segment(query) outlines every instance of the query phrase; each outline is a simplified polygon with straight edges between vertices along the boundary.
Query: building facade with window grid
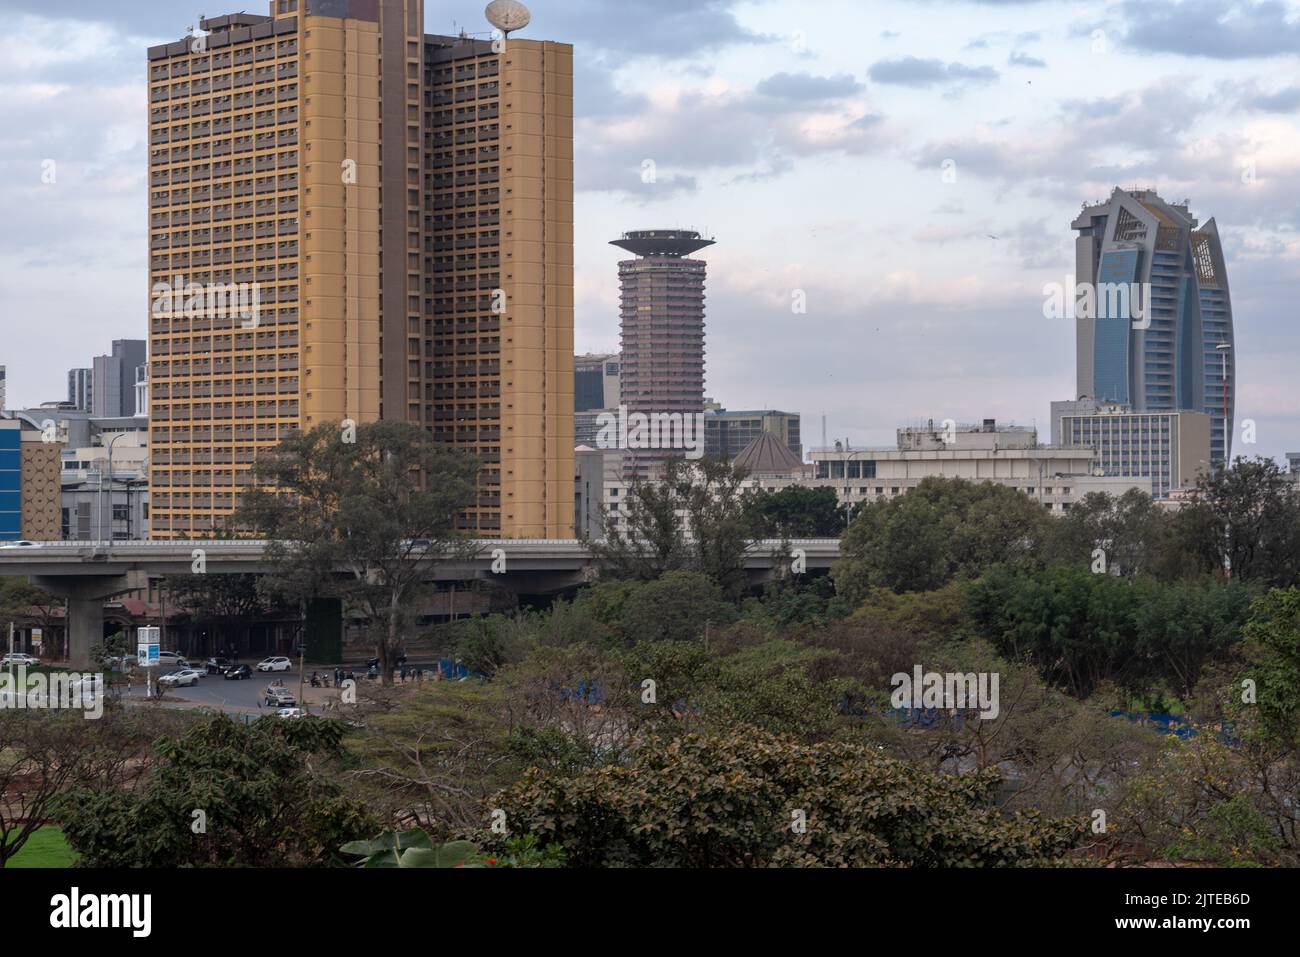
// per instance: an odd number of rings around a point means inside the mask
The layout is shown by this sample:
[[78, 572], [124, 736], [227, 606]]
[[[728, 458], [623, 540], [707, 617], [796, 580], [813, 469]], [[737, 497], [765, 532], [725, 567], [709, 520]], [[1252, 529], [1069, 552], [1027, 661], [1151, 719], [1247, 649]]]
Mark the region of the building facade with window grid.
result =
[[[424, 35], [422, 0], [274, 0], [269, 16], [237, 14], [201, 20], [202, 33], [149, 49], [150, 143], [150, 362], [152, 537], [173, 538], [215, 533], [228, 520], [258, 455], [294, 433], [325, 423], [402, 419], [423, 425], [441, 442], [474, 454], [482, 464], [477, 503], [462, 516], [461, 529], [488, 537], [564, 537], [572, 530], [572, 50], [568, 45], [511, 38], [505, 44]], [[188, 290], [213, 285], [257, 288], [256, 318], [215, 309], [210, 298], [189, 309]], [[160, 287], [186, 289], [185, 308], [158, 308]]]

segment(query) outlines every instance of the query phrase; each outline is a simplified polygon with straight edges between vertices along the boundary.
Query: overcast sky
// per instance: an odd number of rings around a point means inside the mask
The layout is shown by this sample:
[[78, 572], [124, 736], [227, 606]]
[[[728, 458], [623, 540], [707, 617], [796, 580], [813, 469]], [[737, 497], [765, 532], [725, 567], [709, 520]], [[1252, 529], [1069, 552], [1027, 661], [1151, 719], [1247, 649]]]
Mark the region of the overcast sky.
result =
[[[1300, 6], [1292, 2], [979, 0], [766, 0], [537, 0], [526, 36], [575, 43], [577, 351], [617, 349], [617, 249], [607, 243], [629, 228], [684, 227], [709, 231], [707, 393], [731, 409], [776, 407], [803, 414], [805, 444], [819, 444], [823, 414], [830, 434], [860, 444], [888, 444], [897, 425], [929, 419], [1035, 421], [1047, 440], [1049, 402], [1074, 392], [1073, 323], [1042, 318], [1044, 283], [1064, 281], [1073, 264], [1070, 223], [1082, 203], [1104, 198], [1115, 185], [1149, 187], [1217, 222], [1224, 241], [1235, 315], [1239, 381], [1238, 418], [1256, 421], [1258, 442], [1233, 453], [1275, 455], [1299, 450], [1297, 291], [1300, 287]], [[0, 360], [8, 369], [10, 408], [64, 397], [66, 370], [108, 350], [112, 338], [147, 337], [146, 45], [179, 38], [200, 15], [171, 0], [0, 0], [7, 19], [0, 52]], [[481, 2], [427, 2], [428, 32], [486, 31]], [[259, 0], [241, 0], [228, 8], [264, 12]], [[41, 181], [46, 160], [55, 160], [55, 183]], [[791, 310], [800, 293], [807, 312]]]

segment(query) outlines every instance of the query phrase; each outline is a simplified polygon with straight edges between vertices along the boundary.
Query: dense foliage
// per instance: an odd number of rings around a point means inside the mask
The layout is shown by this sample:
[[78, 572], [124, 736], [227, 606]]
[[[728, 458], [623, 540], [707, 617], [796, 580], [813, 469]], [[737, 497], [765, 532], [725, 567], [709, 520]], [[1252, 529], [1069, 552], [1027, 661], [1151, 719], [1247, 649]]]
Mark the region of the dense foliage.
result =
[[365, 804], [346, 795], [340, 783], [317, 772], [312, 761], [325, 761], [338, 753], [342, 731], [337, 723], [322, 721], [296, 722], [265, 718], [248, 727], [219, 715], [199, 724], [177, 738], [160, 738], [149, 770], [132, 788], [73, 787], [64, 793], [53, 816], [86, 867], [300, 866], [340, 863], [338, 848], [357, 833], [378, 829]]
[[999, 777], [990, 770], [958, 778], [927, 773], [862, 746], [838, 743], [806, 745], [790, 739], [736, 730], [726, 733], [694, 734], [640, 743], [631, 762], [567, 776], [531, 771], [498, 799], [513, 826], [564, 846], [568, 862], [576, 866], [704, 867], [799, 866], [911, 866], [934, 867], [1038, 865], [1053, 863], [1077, 842], [1085, 829], [1080, 821], [1043, 819], [1032, 813], [1003, 816], [989, 805]]
[[[730, 467], [682, 467], [667, 488], [639, 487], [631, 508], [636, 535], [606, 544], [600, 579], [548, 608], [494, 614], [435, 628], [425, 652], [456, 658], [472, 672], [465, 680], [363, 686], [360, 702], [345, 707], [349, 733], [334, 721], [264, 722], [244, 729], [220, 718], [184, 734], [165, 733], [151, 754], [134, 753], [135, 777], [69, 782], [56, 817], [88, 864], [339, 864], [358, 857], [374, 866], [1010, 866], [1160, 859], [1234, 866], [1300, 864], [1300, 581], [1296, 580], [1297, 491], [1270, 464], [1239, 462], [1175, 511], [1137, 495], [1084, 497], [1063, 517], [1050, 516], [1021, 491], [935, 479], [906, 496], [859, 508], [832, 575], [809, 574], [781, 561], [774, 579], [756, 587], [743, 568], [756, 529], [779, 541], [830, 527], [825, 497], [748, 495]], [[913, 671], [998, 678], [996, 709], [898, 706], [891, 691]], [[207, 834], [190, 831], [193, 810], [207, 810]], [[401, 592], [404, 622], [420, 592]], [[716, 480], [725, 493], [714, 503], [703, 493]]]

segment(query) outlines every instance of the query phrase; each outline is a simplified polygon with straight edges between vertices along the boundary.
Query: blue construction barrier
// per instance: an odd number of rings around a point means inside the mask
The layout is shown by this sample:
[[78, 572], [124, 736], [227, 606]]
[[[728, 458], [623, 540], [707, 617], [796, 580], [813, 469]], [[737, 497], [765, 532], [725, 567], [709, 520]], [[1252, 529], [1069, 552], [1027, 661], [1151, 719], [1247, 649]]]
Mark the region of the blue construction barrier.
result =
[[598, 682], [584, 680], [579, 682], [576, 688], [569, 688], [561, 687], [556, 690], [562, 699], [576, 701], [589, 705], [596, 705], [601, 703], [603, 695], [601, 687]]
[[[1187, 718], [1163, 712], [1130, 712], [1115, 710], [1108, 713], [1112, 717], [1122, 718], [1150, 729], [1158, 734], [1175, 736], [1181, 740], [1189, 740], [1197, 735], [1198, 731]], [[1222, 721], [1215, 730], [1215, 738], [1222, 743], [1233, 745], [1240, 743], [1230, 722]]]
[[484, 678], [484, 676], [453, 660], [444, 658], [438, 660], [437, 670], [441, 677], [451, 680], [459, 680], [471, 678]]

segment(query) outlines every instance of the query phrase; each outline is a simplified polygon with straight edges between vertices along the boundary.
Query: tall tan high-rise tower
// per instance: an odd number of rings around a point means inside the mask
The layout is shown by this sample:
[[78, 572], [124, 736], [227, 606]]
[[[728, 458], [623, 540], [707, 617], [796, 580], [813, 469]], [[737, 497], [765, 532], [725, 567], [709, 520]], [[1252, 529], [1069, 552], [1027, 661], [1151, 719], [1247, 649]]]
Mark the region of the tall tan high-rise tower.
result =
[[[715, 243], [696, 232], [675, 229], [631, 231], [611, 243], [634, 254], [637, 258], [619, 262], [622, 357], [620, 388], [621, 403], [629, 414], [693, 416], [703, 414], [705, 402], [705, 297], [706, 263], [690, 255]], [[627, 450], [624, 455], [624, 473], [627, 478], [649, 478], [661, 471], [667, 458], [684, 454], [680, 449], [666, 448]]]
[[424, 35], [422, 0], [273, 0], [270, 16], [236, 14], [203, 20], [202, 34], [150, 49], [151, 533], [156, 539], [210, 535], [233, 510], [259, 451], [319, 423], [397, 418], [424, 424], [439, 441], [475, 453], [482, 463], [478, 504], [463, 517], [464, 530], [482, 537], [569, 537], [573, 526], [572, 47], [509, 37], [491, 42]]

